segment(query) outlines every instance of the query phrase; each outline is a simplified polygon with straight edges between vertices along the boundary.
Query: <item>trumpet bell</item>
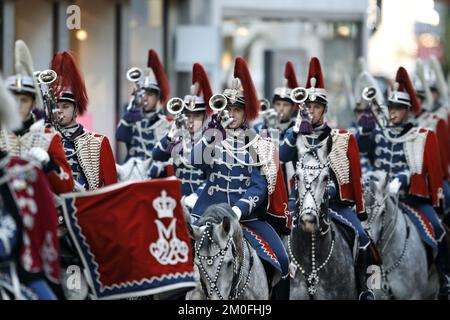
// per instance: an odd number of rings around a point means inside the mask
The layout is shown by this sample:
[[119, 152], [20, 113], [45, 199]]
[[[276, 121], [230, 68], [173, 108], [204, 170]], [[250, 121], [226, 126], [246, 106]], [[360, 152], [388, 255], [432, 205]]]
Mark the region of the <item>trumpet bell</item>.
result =
[[224, 110], [227, 104], [227, 100], [225, 96], [221, 94], [218, 94], [214, 95], [210, 98], [209, 103], [210, 108], [216, 113], [220, 112]]
[[39, 72], [35, 72], [34, 74], [37, 78], [38, 83], [46, 84], [50, 84], [54, 82], [57, 78], [57, 74], [54, 70], [48, 69], [49, 70], [44, 70]]
[[306, 89], [302, 87], [297, 87], [291, 91], [290, 97], [292, 101], [297, 104], [301, 104], [305, 102], [308, 96], [308, 93]]
[[181, 113], [183, 110], [185, 106], [185, 105], [184, 101], [181, 98], [175, 97], [169, 100], [167, 104], [167, 109], [169, 112], [170, 113], [175, 115]]
[[127, 79], [132, 82], [137, 82], [141, 80], [143, 76], [143, 72], [140, 68], [134, 67], [127, 71], [126, 76]]
[[261, 99], [260, 102], [260, 110], [263, 112], [268, 110], [269, 108], [270, 110], [271, 105], [269, 100], [267, 99]]
[[362, 98], [367, 101], [373, 101], [376, 97], [377, 93], [377, 89], [374, 87], [365, 87], [362, 92]]

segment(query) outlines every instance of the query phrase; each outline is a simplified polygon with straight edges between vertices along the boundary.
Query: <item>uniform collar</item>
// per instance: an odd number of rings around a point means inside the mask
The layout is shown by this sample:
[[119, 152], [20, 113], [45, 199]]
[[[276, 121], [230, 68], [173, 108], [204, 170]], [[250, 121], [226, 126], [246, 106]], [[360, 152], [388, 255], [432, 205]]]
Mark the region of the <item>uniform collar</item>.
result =
[[79, 124], [74, 125], [74, 126], [62, 129], [61, 130], [62, 135], [68, 140], [74, 141], [72, 140], [74, 140], [84, 132], [84, 129], [82, 125], [80, 124]]
[[400, 137], [404, 135], [410, 131], [413, 127], [413, 124], [409, 122], [401, 126], [393, 127], [390, 128], [389, 132], [396, 137]]
[[18, 130], [14, 131], [14, 132], [17, 136], [21, 136], [28, 132], [31, 126], [35, 121], [33, 116], [31, 115], [30, 115], [27, 120], [24, 121], [21, 128]]
[[331, 129], [326, 122], [325, 123], [318, 127], [314, 128], [312, 133], [308, 135], [306, 135], [306, 137], [314, 139], [319, 139], [319, 141], [322, 141], [330, 135], [331, 131]]

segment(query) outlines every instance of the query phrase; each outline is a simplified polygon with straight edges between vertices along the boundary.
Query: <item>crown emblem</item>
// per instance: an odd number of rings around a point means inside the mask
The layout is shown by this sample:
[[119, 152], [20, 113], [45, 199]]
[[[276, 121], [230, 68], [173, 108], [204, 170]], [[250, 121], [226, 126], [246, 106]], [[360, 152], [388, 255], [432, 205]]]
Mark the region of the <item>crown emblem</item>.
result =
[[176, 202], [175, 199], [171, 198], [172, 197], [167, 196], [167, 191], [163, 190], [162, 189], [161, 196], [154, 199], [152, 204], [154, 208], [157, 212], [158, 216], [159, 219], [164, 218], [173, 218], [173, 212], [176, 206]]

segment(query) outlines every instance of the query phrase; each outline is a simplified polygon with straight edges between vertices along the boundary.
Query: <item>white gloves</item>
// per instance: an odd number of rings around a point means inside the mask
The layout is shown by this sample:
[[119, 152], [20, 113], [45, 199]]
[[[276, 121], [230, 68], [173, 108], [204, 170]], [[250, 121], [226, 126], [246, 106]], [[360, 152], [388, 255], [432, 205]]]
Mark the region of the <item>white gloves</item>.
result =
[[236, 215], [238, 220], [240, 220], [240, 219], [242, 215], [242, 213], [239, 207], [235, 206], [233, 206], [232, 209], [233, 211]]
[[226, 129], [231, 122], [233, 122], [234, 119], [231, 117], [230, 116], [228, 110], [223, 110], [223, 112], [220, 119], [220, 123], [223, 128]]
[[183, 203], [184, 205], [185, 206], [191, 209], [194, 207], [198, 199], [198, 195], [195, 193], [193, 193], [188, 196], [184, 197]]
[[388, 191], [390, 195], [395, 195], [399, 192], [401, 185], [401, 183], [398, 178], [395, 178], [394, 180], [389, 183], [388, 187]]
[[276, 127], [278, 123], [278, 113], [273, 109], [269, 109], [263, 113], [263, 118], [265, 123], [271, 128]]
[[29, 150], [28, 155], [31, 160], [38, 162], [44, 166], [45, 165], [50, 161], [50, 157], [48, 153], [43, 149], [38, 147], [34, 147]]
[[171, 126], [169, 130], [168, 136], [167, 134], [169, 140], [173, 141], [174, 138], [179, 135], [179, 129], [177, 125], [176, 121], [174, 121]]

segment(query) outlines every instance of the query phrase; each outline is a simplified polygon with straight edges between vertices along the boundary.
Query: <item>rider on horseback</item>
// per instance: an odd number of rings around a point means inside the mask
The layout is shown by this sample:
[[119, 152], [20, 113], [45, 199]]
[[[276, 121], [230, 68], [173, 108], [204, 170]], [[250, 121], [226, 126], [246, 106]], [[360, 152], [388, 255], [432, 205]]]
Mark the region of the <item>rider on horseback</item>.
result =
[[[192, 218], [200, 218], [207, 208], [214, 204], [225, 203], [229, 205], [236, 219], [240, 220], [246, 238], [262, 259], [268, 273], [269, 283], [274, 267], [281, 272], [283, 278], [287, 276], [289, 263], [287, 253], [277, 232], [287, 234], [290, 230], [289, 212], [287, 210], [287, 197], [282, 174], [277, 159], [277, 148], [269, 139], [262, 138], [253, 130], [249, 128], [249, 122], [257, 118], [259, 106], [255, 88], [246, 63], [242, 58], [238, 57], [235, 63], [233, 87], [225, 90], [222, 97], [217, 95], [216, 99], [222, 99], [222, 105], [212, 119], [202, 138], [193, 148], [191, 154], [191, 164], [205, 171], [206, 177], [206, 184], [193, 208]], [[217, 217], [218, 221], [222, 221], [221, 217]]]
[[[48, 283], [58, 284], [60, 271], [58, 258], [57, 227], [57, 215], [47, 180], [44, 174], [39, 168], [24, 160], [13, 156], [4, 151], [0, 151], [0, 292], [0, 300], [19, 299], [33, 299], [52, 300], [56, 298]], [[21, 125], [21, 121], [18, 110], [13, 97], [7, 90], [0, 77], [0, 122], [3, 127], [14, 130]]]
[[[182, 191], [185, 205], [192, 208], [201, 190], [200, 186], [204, 183], [205, 177], [204, 172], [189, 165], [189, 161], [186, 157], [190, 157], [190, 151], [195, 143], [202, 137], [202, 129], [211, 109], [207, 106], [212, 95], [212, 90], [206, 72], [201, 64], [196, 63], [193, 67], [191, 94], [184, 97], [182, 109], [179, 114], [181, 117], [173, 122], [168, 134], [165, 135], [152, 151], [153, 160], [166, 162], [171, 158], [173, 159], [175, 175], [182, 181]], [[157, 178], [157, 175], [151, 175], [152, 178]]]
[[[254, 128], [261, 135], [265, 130], [270, 138], [271, 136], [273, 142], [277, 144], [277, 148], [282, 143], [288, 129], [294, 126], [295, 122], [296, 107], [295, 104], [291, 98], [291, 93], [292, 89], [297, 88], [298, 84], [293, 63], [289, 60], [285, 66], [284, 81], [283, 86], [275, 88], [274, 90], [272, 99], [273, 109], [266, 110], [263, 114], [264, 121], [255, 125]], [[291, 189], [291, 180], [294, 173], [293, 163], [285, 163], [281, 162], [282, 169], [284, 178], [288, 192], [289, 193]]]
[[439, 152], [437, 140], [434, 132], [423, 128], [414, 126], [410, 116], [419, 114], [421, 106], [406, 70], [401, 66], [397, 71], [395, 87], [388, 99], [389, 120], [390, 126], [383, 128], [376, 128], [370, 135], [360, 136], [360, 145], [362, 150], [368, 152], [375, 170], [380, 170], [388, 173], [388, 189], [390, 194], [399, 197], [399, 207], [409, 215], [416, 224], [428, 226], [425, 232], [432, 240], [431, 245], [438, 250], [438, 269], [441, 275], [441, 287], [449, 286], [444, 282], [449, 273], [448, 256], [449, 252], [444, 239], [446, 233], [435, 210], [442, 210], [444, 196], [442, 186], [443, 176], [439, 160]]
[[8, 88], [14, 95], [18, 103], [19, 112], [22, 118], [22, 127], [14, 131], [4, 129], [0, 131], [0, 150], [7, 152], [11, 155], [23, 158], [40, 164], [43, 170], [46, 174], [52, 190], [56, 194], [71, 192], [74, 186], [71, 169], [65, 155], [61, 140], [58, 134], [50, 128], [45, 127], [43, 120], [37, 121], [36, 114], [41, 113], [41, 103], [40, 90], [34, 79], [34, 72], [30, 54], [26, 45], [23, 41], [17, 40], [15, 49], [16, 55], [16, 74], [7, 78], [5, 82]]
[[[135, 94], [137, 98], [134, 105], [123, 115], [116, 132], [116, 138], [119, 144], [120, 154], [124, 154], [126, 148], [126, 157], [121, 157], [117, 160], [126, 162], [131, 158], [135, 158], [145, 160], [152, 157], [152, 151], [155, 146], [169, 129], [170, 123], [164, 114], [159, 110], [158, 105], [164, 106], [169, 98], [169, 83], [163, 66], [155, 50], [151, 49], [148, 56], [147, 71], [149, 74], [144, 76], [137, 84], [139, 89]], [[158, 164], [161, 170], [162, 170], [162, 164]], [[152, 70], [153, 75], [149, 75]]]
[[[354, 134], [357, 139], [361, 135], [369, 135], [376, 125], [375, 119], [371, 112], [367, 108], [370, 102], [363, 98], [364, 92], [365, 89], [371, 87], [375, 88], [376, 92], [374, 99], [378, 105], [384, 105], [384, 97], [375, 78], [365, 69], [359, 74], [359, 75], [355, 83], [354, 97], [355, 101], [354, 113], [356, 121], [352, 123], [352, 127], [348, 130]], [[363, 152], [360, 147], [360, 156], [363, 179], [367, 173], [373, 170], [372, 166], [369, 160], [367, 152]]]
[[80, 73], [71, 54], [67, 52], [61, 52], [54, 55], [52, 62], [52, 69], [57, 73], [58, 77], [56, 81], [57, 111], [56, 115], [59, 134], [61, 135], [65, 153], [72, 169], [75, 186], [75, 191], [94, 190], [117, 182], [117, 177], [114, 156], [107, 136], [89, 132], [83, 128], [82, 124], [77, 123], [77, 116], [83, 114], [87, 108], [88, 99], [86, 89]]
[[[309, 72], [306, 87], [307, 92], [306, 109], [301, 111], [303, 114], [302, 123], [297, 123], [293, 128], [288, 130], [284, 141], [280, 148], [280, 159], [285, 162], [290, 161], [296, 162], [302, 157], [300, 145], [304, 145], [306, 149], [316, 148], [322, 145], [328, 139], [332, 139], [332, 146], [329, 154], [331, 170], [333, 176], [330, 180], [329, 190], [330, 200], [330, 208], [352, 224], [357, 231], [359, 236], [360, 251], [356, 272], [361, 293], [360, 299], [374, 299], [373, 293], [369, 290], [365, 290], [368, 266], [380, 264], [378, 255], [375, 247], [371, 242], [360, 221], [366, 217], [363, 196], [363, 189], [361, 179], [361, 167], [358, 148], [355, 137], [346, 130], [331, 129], [324, 121], [324, 116], [327, 110], [327, 94], [325, 88], [319, 59], [313, 57], [310, 62]], [[291, 195], [290, 200], [290, 210], [293, 210], [296, 197]], [[353, 209], [353, 205], [356, 205], [357, 216]]]

